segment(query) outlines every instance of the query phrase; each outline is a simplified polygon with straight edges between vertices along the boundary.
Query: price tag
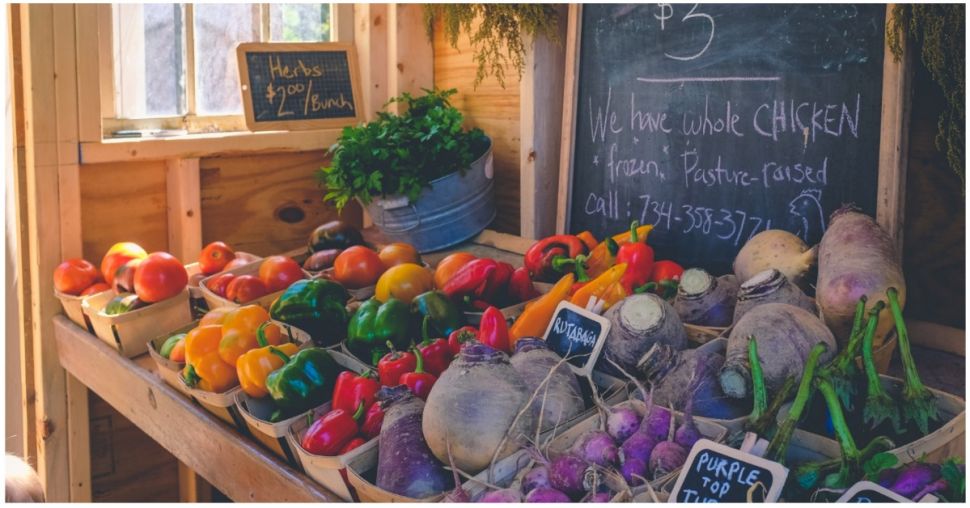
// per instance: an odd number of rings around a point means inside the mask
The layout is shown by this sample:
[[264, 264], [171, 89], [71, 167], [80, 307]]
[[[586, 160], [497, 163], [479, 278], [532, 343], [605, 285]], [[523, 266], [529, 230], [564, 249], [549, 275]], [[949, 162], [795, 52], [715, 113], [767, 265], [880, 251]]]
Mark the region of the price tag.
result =
[[725, 446], [703, 438], [694, 445], [672, 491], [669, 501], [681, 503], [725, 503], [776, 502], [780, 496], [788, 475], [788, 469], [778, 463]]
[[568, 302], [564, 301], [557, 306], [552, 319], [544, 334], [544, 338], [549, 347], [563, 358], [567, 358], [572, 370], [578, 375], [585, 375], [590, 374], [600, 355], [611, 324], [608, 319]]
[[839, 503], [912, 503], [913, 501], [891, 491], [871, 481], [862, 481], [855, 484], [844, 493], [836, 502]]

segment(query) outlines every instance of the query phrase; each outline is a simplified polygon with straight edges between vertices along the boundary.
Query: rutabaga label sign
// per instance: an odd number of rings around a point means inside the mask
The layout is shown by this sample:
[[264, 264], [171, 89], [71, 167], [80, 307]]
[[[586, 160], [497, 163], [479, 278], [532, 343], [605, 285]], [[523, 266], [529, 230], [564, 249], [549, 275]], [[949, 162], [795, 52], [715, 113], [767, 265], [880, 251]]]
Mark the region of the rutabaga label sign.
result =
[[567, 359], [576, 374], [586, 374], [591, 371], [597, 360], [610, 327], [610, 320], [568, 302], [564, 301], [559, 304], [545, 333], [544, 338], [550, 349]]
[[778, 463], [725, 446], [703, 438], [694, 445], [678, 478], [669, 501], [681, 503], [732, 503], [775, 502], [779, 498], [789, 471]]

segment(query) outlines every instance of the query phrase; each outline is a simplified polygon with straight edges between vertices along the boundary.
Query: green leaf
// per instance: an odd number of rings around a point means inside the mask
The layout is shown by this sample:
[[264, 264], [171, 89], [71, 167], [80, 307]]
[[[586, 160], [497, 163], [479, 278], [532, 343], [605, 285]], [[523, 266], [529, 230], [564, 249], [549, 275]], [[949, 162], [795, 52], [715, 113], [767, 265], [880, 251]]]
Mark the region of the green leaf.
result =
[[898, 463], [898, 459], [894, 454], [887, 452], [881, 452], [874, 455], [867, 461], [863, 465], [863, 469], [866, 479], [873, 481], [877, 479], [881, 471], [895, 467]]

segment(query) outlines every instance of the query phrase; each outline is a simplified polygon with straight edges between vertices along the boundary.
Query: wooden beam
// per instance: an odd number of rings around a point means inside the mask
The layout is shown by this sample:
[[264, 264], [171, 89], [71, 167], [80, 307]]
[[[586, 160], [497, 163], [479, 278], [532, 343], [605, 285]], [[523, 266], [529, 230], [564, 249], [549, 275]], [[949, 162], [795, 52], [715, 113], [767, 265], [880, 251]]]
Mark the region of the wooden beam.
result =
[[[431, 89], [434, 85], [433, 73], [434, 65], [433, 47], [423, 28], [423, 15], [422, 4], [387, 4], [388, 22], [386, 58], [388, 67], [386, 72], [388, 84], [385, 100], [405, 92], [418, 95], [423, 94], [422, 89]], [[402, 112], [400, 104], [391, 105], [398, 113]]]
[[354, 4], [350, 3], [335, 3], [330, 4], [331, 24], [331, 41], [335, 42], [354, 43], [355, 37]]
[[565, 45], [567, 22], [567, 7], [561, 4], [557, 9], [559, 20], [559, 39], [556, 43], [544, 37], [537, 38], [527, 49], [525, 68], [520, 84], [520, 197], [520, 235], [525, 238], [535, 239], [554, 234], [556, 229], [557, 198], [560, 155], [560, 129], [562, 125], [563, 90], [565, 59]]
[[203, 478], [198, 475], [190, 468], [180, 461], [178, 463], [178, 473], [179, 495], [180, 502], [203, 503], [212, 502], [212, 487]]
[[582, 26], [581, 21], [582, 5], [571, 3], [568, 7], [564, 81], [563, 90], [562, 122], [560, 132], [560, 165], [558, 183], [558, 195], [556, 219], [556, 232], [561, 233], [566, 231], [569, 217], [570, 197], [572, 189], [572, 162], [576, 112], [575, 110], [578, 90], [579, 48]]
[[166, 172], [168, 230], [168, 251], [185, 263], [197, 259], [202, 248], [202, 228], [199, 159], [172, 159], [167, 161]]
[[78, 129], [80, 141], [92, 142], [101, 140], [102, 134], [102, 115], [100, 73], [101, 67], [99, 49], [100, 40], [99, 33], [98, 4], [77, 4], [75, 16], [77, 29], [76, 34], [76, 42], [78, 115]]
[[370, 120], [376, 117], [376, 112], [380, 111], [388, 96], [387, 53], [388, 25], [387, 4], [354, 4], [355, 33], [354, 42], [357, 47], [361, 79], [363, 85], [364, 107], [365, 119]]

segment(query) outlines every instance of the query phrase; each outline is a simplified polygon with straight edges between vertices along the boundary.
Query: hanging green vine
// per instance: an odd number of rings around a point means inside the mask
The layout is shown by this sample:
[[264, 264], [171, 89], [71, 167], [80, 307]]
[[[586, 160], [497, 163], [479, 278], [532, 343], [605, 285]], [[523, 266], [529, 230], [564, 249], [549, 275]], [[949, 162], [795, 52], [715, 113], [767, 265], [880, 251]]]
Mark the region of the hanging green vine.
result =
[[[520, 77], [524, 68], [525, 43], [523, 35], [533, 39], [540, 35], [557, 42], [558, 15], [555, 6], [548, 4], [424, 4], [424, 19], [428, 36], [432, 39], [435, 21], [440, 20], [446, 37], [456, 50], [460, 32], [467, 33], [472, 46], [477, 67], [475, 87], [489, 74], [496, 77], [501, 86], [505, 87], [505, 67], [509, 66], [517, 70]], [[472, 31], [475, 20], [481, 20], [476, 29]]]
[[964, 140], [965, 107], [965, 8], [963, 4], [896, 4], [887, 31], [887, 39], [890, 48], [897, 60], [902, 56], [902, 41], [908, 34], [920, 50], [922, 61], [942, 90], [947, 104], [939, 118], [936, 145], [946, 156], [951, 169], [960, 177], [961, 185], [965, 186]]

